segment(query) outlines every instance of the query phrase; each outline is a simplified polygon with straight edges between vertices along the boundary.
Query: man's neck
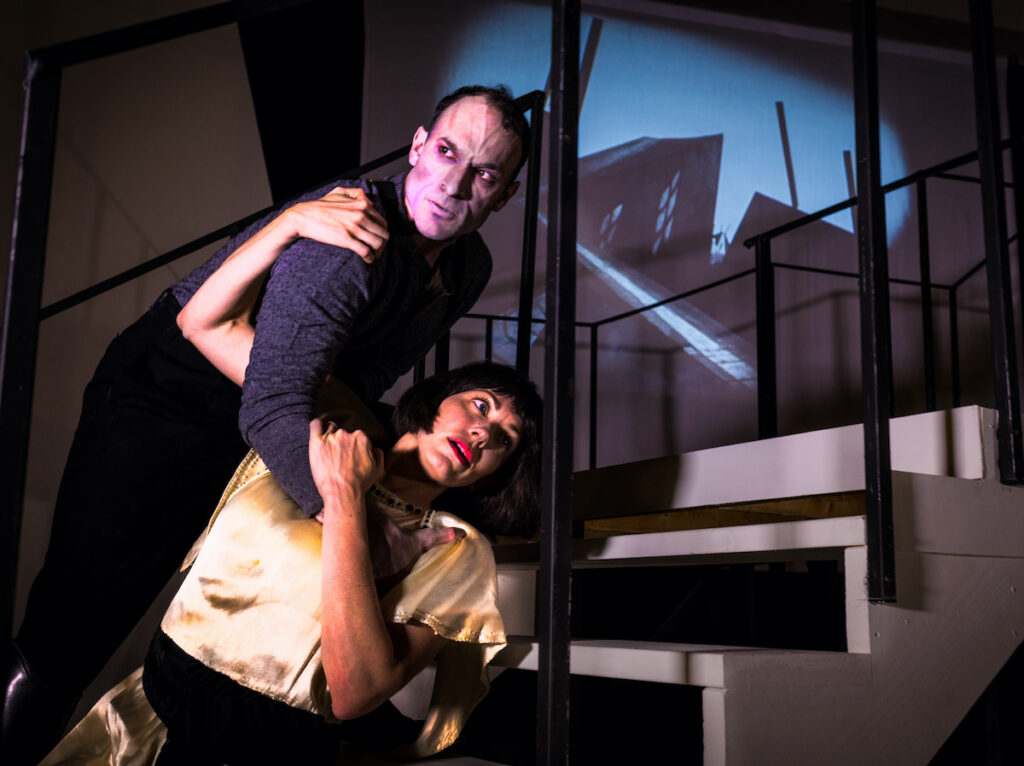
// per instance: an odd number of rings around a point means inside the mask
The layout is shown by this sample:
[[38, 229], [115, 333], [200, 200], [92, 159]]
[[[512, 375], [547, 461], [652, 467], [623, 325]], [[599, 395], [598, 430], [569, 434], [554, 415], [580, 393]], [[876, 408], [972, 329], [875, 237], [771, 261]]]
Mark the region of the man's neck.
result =
[[438, 241], [428, 239], [420, 234], [413, 225], [412, 239], [413, 239], [414, 250], [426, 260], [430, 268], [434, 267], [440, 255], [454, 240]]

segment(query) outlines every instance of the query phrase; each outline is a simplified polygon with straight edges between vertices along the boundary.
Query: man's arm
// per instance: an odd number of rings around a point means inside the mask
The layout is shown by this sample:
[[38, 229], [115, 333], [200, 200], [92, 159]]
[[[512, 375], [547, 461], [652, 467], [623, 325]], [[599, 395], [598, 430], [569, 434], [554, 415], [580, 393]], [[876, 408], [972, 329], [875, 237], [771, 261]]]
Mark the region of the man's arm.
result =
[[376, 258], [387, 239], [387, 226], [362, 189], [336, 189], [321, 198], [300, 203], [288, 208], [257, 232], [236, 250], [209, 276], [179, 313], [177, 323], [184, 336], [227, 377], [237, 384], [242, 385], [254, 337], [251, 314], [267, 274], [280, 255], [299, 239], [308, 238], [352, 251], [369, 264]]
[[[323, 507], [308, 465], [306, 440], [308, 420], [313, 415], [316, 396], [328, 372], [334, 371], [337, 356], [349, 339], [361, 310], [367, 305], [375, 288], [374, 278], [382, 264], [367, 267], [356, 258], [327, 258], [321, 249], [335, 250], [319, 243], [302, 240], [288, 250], [274, 268], [259, 311], [249, 365], [246, 371], [239, 422], [243, 437], [260, 454], [286, 492], [312, 517]], [[433, 340], [471, 307], [485, 286], [491, 271], [491, 256], [477, 233], [460, 238], [454, 263], [459, 270], [444, 314], [428, 323], [433, 331], [411, 333], [388, 344], [369, 365], [344, 370], [344, 380], [366, 401], [375, 401], [395, 380], [428, 352]]]
[[256, 319], [255, 330], [242, 390], [239, 424], [242, 436], [261, 456], [286, 492], [311, 516], [319, 511], [322, 504], [311, 475], [308, 460], [308, 423], [314, 412], [316, 400], [341, 348], [345, 347], [359, 315], [373, 294], [381, 265], [368, 266], [351, 252], [303, 238], [287, 250], [274, 265]]

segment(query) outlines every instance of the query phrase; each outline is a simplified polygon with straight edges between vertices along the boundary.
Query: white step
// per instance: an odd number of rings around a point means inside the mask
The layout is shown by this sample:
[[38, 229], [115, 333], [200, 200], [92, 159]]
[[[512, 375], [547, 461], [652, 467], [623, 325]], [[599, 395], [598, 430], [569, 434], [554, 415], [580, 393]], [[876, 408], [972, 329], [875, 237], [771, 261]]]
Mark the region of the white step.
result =
[[[861, 424], [697, 451], [575, 473], [574, 480], [574, 516], [592, 519], [660, 511], [863, 490], [865, 486], [863, 436]], [[890, 427], [892, 449], [891, 466], [894, 471], [969, 479], [997, 479], [995, 414], [992, 410], [971, 406], [892, 419]]]
[[[728, 679], [739, 670], [782, 668], [788, 672], [800, 668], [820, 674], [825, 673], [835, 683], [866, 683], [871, 661], [865, 656], [839, 652], [805, 651], [621, 640], [577, 640], [572, 642], [570, 652], [570, 670], [573, 674], [682, 685], [726, 688]], [[537, 670], [539, 644], [530, 638], [512, 637], [508, 645], [493, 662], [498, 667]]]
[[[604, 538], [584, 539], [573, 541], [573, 567], [606, 566], [612, 562], [656, 565], [661, 560], [747, 553], [841, 549], [851, 546], [864, 544], [864, 519], [858, 516], [690, 530], [612, 536]], [[496, 548], [496, 559], [503, 570], [518, 564], [536, 565], [538, 548], [534, 543]]]
[[[866, 558], [864, 554], [865, 517], [843, 517], [709, 529], [628, 535], [574, 541], [572, 567], [645, 566], [685, 562], [689, 564], [819, 558], [826, 557], [845, 559], [847, 587], [862, 590]], [[536, 545], [505, 546], [497, 550], [499, 606], [508, 634], [532, 635], [535, 622], [535, 600], [538, 566]], [[863, 609], [859, 605], [850, 613], [851, 602], [847, 600], [847, 633], [862, 637], [867, 630]], [[861, 647], [864, 641], [858, 640], [854, 644]]]

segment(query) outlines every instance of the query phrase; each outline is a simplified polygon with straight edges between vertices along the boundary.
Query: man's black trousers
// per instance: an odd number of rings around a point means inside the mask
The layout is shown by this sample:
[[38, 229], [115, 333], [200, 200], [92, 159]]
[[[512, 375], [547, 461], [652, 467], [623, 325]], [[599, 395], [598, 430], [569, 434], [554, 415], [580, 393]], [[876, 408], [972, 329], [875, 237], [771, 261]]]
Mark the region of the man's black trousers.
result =
[[25, 618], [16, 641], [39, 678], [73, 694], [81, 692], [102, 668], [177, 568], [211, 515], [223, 489], [247, 449], [237, 430], [240, 390], [212, 367], [180, 333], [174, 321], [180, 306], [168, 292], [145, 315], [111, 342], [84, 394], [83, 409], [59, 489], [46, 561], [31, 589]]

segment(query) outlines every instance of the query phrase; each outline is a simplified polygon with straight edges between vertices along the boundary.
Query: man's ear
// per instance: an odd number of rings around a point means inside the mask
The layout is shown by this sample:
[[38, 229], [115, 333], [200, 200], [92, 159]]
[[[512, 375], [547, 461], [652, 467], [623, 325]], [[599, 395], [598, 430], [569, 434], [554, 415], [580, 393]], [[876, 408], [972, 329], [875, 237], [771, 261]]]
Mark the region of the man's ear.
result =
[[492, 207], [491, 212], [496, 212], [502, 209], [512, 197], [519, 188], [520, 182], [517, 180], [510, 183], [502, 193], [497, 201]]
[[409, 152], [408, 158], [410, 166], [415, 166], [419, 160], [423, 148], [429, 135], [428, 131], [421, 125], [415, 133], [412, 142]]

